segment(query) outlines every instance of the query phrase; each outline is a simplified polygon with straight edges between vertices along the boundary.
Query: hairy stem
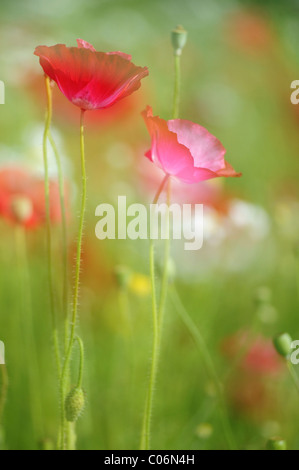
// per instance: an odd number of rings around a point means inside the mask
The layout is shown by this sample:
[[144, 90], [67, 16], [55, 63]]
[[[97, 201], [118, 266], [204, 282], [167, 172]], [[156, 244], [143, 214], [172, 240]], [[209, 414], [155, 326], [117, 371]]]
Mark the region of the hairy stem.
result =
[[77, 319], [79, 296], [80, 273], [81, 263], [82, 246], [84, 223], [86, 204], [86, 179], [85, 156], [84, 133], [84, 119], [85, 111], [81, 109], [80, 124], [80, 148], [81, 162], [82, 184], [81, 209], [80, 214], [77, 247], [77, 251], [75, 273], [75, 281], [73, 297], [72, 317], [71, 320], [69, 340], [61, 376], [61, 396], [63, 408], [62, 415], [62, 427], [61, 448], [65, 449], [65, 439], [64, 432], [66, 425], [64, 406], [66, 391], [66, 385], [70, 363], [71, 355], [75, 337]]

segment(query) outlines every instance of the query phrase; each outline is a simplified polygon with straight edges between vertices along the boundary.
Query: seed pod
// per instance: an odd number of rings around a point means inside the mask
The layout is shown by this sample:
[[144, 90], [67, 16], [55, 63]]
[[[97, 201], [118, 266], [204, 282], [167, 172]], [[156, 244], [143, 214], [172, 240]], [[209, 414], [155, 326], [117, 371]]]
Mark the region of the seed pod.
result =
[[266, 447], [267, 450], [287, 450], [287, 445], [285, 440], [278, 438], [272, 438], [268, 440]]
[[82, 388], [75, 387], [71, 391], [66, 398], [65, 403], [65, 412], [67, 421], [71, 422], [75, 422], [79, 417], [84, 408], [85, 400], [85, 396], [83, 391]]
[[291, 352], [291, 348], [292, 340], [291, 336], [287, 333], [283, 333], [274, 338], [273, 343], [276, 350], [281, 356], [287, 358]]
[[175, 55], [181, 55], [182, 50], [186, 43], [187, 39], [187, 32], [183, 27], [179, 25], [172, 31], [171, 36], [172, 43], [175, 53]]

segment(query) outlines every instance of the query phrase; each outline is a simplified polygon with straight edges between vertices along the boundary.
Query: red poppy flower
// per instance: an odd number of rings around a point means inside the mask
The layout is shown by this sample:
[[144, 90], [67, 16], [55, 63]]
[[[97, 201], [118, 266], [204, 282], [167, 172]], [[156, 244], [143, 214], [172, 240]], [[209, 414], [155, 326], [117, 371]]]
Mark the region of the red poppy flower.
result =
[[62, 93], [74, 104], [84, 110], [93, 110], [106, 108], [137, 90], [141, 86], [140, 80], [149, 74], [147, 67], [139, 67], [131, 63], [131, 56], [121, 52], [112, 52], [110, 53], [98, 52], [89, 43], [77, 39], [78, 47], [67, 47], [62, 44], [49, 47], [45, 46], [38, 46], [34, 52], [40, 59], [40, 63], [46, 75], [56, 82]]
[[166, 121], [157, 116], [153, 117], [152, 108], [148, 106], [142, 114], [151, 137], [151, 148], [146, 154], [147, 157], [167, 174], [174, 176], [186, 183], [191, 184], [221, 176], [228, 177], [235, 177], [242, 175], [236, 172], [224, 159], [226, 151], [220, 141], [201, 126], [192, 122], [185, 120], [177, 119]]
[[[8, 220], [13, 223], [22, 225], [27, 228], [35, 228], [44, 223], [46, 216], [44, 188], [44, 181], [22, 169], [10, 167], [12, 168], [5, 168], [0, 170], [0, 216]], [[50, 180], [50, 217], [53, 222], [58, 222], [61, 218], [59, 191], [58, 181]]]

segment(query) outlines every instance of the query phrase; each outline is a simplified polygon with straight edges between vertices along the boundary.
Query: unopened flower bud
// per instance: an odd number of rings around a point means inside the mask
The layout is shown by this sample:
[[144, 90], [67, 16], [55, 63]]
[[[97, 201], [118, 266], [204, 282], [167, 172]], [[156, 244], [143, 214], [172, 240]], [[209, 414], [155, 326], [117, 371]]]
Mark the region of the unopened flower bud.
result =
[[278, 353], [279, 354], [284, 357], [287, 358], [291, 352], [292, 339], [290, 335], [287, 333], [283, 333], [274, 338], [273, 343], [275, 348]]
[[269, 439], [266, 446], [267, 450], [287, 450], [287, 445], [285, 440], [278, 438], [273, 438]]
[[33, 211], [32, 201], [28, 198], [23, 196], [17, 196], [12, 200], [11, 207], [12, 212], [16, 219], [19, 223], [23, 223], [27, 221], [31, 218]]
[[172, 44], [174, 49], [175, 55], [181, 55], [182, 50], [186, 43], [187, 39], [187, 31], [180, 25], [178, 25], [173, 31], [172, 29], [171, 36]]
[[76, 387], [71, 390], [71, 391], [66, 398], [65, 403], [65, 412], [67, 421], [71, 422], [75, 422], [79, 417], [84, 408], [85, 402], [85, 398], [84, 391], [80, 388]]

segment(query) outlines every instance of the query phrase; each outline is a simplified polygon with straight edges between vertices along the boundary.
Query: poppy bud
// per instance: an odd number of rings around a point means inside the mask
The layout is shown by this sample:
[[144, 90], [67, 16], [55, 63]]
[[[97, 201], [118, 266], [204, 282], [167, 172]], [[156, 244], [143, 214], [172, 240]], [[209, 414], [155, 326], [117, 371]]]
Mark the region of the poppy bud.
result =
[[186, 43], [187, 39], [187, 31], [180, 25], [179, 25], [173, 30], [172, 31], [171, 36], [172, 44], [174, 49], [175, 55], [181, 55], [182, 50]]
[[288, 357], [291, 351], [292, 339], [288, 333], [283, 333], [274, 338], [273, 343], [276, 350], [280, 355], [286, 358]]
[[11, 205], [11, 209], [14, 216], [19, 223], [23, 223], [27, 221], [31, 218], [33, 211], [32, 203], [30, 199], [26, 197], [20, 196], [16, 196], [12, 201]]
[[66, 398], [65, 403], [65, 409], [66, 417], [67, 421], [71, 422], [75, 422], [79, 417], [84, 408], [85, 400], [84, 392], [83, 392], [82, 388], [75, 387], [71, 391]]
[[285, 440], [278, 438], [272, 438], [268, 440], [266, 447], [267, 450], [287, 450], [287, 445]]

